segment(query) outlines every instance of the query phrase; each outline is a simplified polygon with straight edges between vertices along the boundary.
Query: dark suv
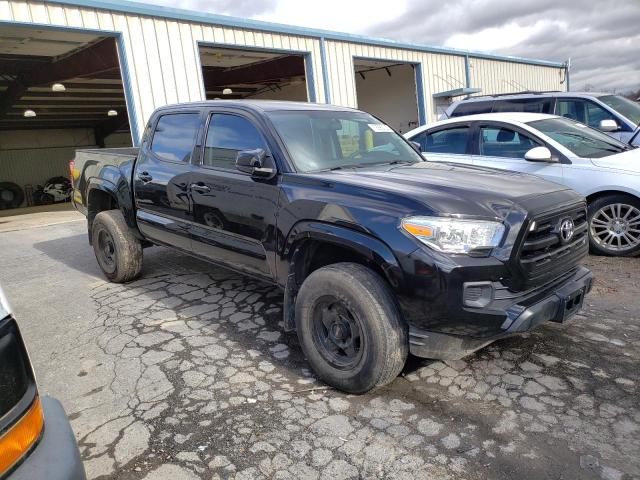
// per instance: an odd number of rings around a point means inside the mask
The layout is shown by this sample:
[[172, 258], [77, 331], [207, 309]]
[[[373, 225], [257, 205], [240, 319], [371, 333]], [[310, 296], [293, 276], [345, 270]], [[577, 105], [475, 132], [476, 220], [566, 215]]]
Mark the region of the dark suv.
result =
[[639, 129], [640, 125], [640, 104], [621, 96], [604, 93], [582, 92], [527, 92], [523, 93], [473, 97], [453, 103], [446, 111], [447, 118], [486, 113], [499, 112], [521, 112], [553, 114], [573, 119], [600, 130], [621, 141], [635, 145], [640, 145]]

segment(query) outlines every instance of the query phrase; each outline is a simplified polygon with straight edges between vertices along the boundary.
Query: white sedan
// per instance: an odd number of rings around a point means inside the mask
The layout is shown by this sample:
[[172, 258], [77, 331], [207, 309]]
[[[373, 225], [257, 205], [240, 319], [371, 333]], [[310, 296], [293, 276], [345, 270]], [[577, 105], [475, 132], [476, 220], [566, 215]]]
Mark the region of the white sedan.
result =
[[461, 163], [529, 173], [568, 186], [581, 193], [587, 198], [591, 250], [597, 253], [615, 256], [640, 254], [640, 148], [635, 149], [583, 124], [563, 117], [533, 113], [491, 113], [449, 119], [415, 129], [405, 134], [407, 139], [419, 145], [427, 160]]

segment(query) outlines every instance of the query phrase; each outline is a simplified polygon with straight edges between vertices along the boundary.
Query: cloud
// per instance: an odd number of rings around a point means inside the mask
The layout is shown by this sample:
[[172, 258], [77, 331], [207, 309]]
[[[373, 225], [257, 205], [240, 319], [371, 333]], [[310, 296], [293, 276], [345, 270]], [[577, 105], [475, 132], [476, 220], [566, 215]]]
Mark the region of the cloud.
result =
[[613, 8], [606, 8], [600, 0], [577, 0], [560, 2], [556, 0], [521, 0], [515, 3], [496, 0], [451, 0], [444, 2], [437, 0], [412, 0], [406, 12], [386, 21], [369, 27], [366, 33], [400, 40], [439, 45], [557, 61], [563, 61], [570, 57], [572, 62], [572, 90], [580, 89], [586, 86], [595, 89], [626, 91], [640, 88], [640, 5], [637, 0], [618, 0]]

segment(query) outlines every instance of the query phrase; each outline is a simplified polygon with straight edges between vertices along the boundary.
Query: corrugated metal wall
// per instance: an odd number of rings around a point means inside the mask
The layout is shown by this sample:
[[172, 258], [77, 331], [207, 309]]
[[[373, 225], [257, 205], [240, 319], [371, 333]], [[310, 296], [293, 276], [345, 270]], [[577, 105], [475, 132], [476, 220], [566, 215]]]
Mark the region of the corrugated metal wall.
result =
[[[0, 20], [117, 32], [121, 32], [126, 56], [120, 55], [131, 81], [131, 94], [129, 111], [134, 113], [138, 125], [142, 127], [155, 108], [170, 103], [200, 100], [204, 98], [198, 48], [198, 41], [229, 45], [311, 52], [314, 96], [321, 102], [326, 101], [320, 49], [320, 37], [285, 34], [177, 20], [75, 6], [32, 1], [0, 0]], [[466, 86], [464, 56], [445, 53], [438, 53], [327, 39], [326, 46], [328, 88], [332, 103], [356, 108], [357, 102], [353, 65], [353, 56], [421, 64], [424, 105], [428, 120], [435, 120], [434, 93]], [[484, 93], [514, 91], [527, 89], [548, 90], [562, 89], [560, 68], [470, 57], [472, 87], [481, 87]]]

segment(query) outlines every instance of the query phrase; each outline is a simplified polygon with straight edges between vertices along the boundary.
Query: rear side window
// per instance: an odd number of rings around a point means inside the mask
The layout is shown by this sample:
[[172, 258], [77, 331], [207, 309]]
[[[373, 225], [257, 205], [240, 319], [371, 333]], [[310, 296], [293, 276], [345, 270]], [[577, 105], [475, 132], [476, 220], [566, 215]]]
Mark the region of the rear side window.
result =
[[480, 134], [480, 155], [487, 156], [509, 158], [518, 158], [523, 159], [527, 151], [539, 145], [535, 140], [521, 133], [511, 129], [503, 127], [482, 127]]
[[235, 169], [235, 163], [238, 152], [245, 150], [252, 150], [260, 148], [266, 150], [266, 145], [262, 136], [254, 125], [248, 120], [237, 115], [221, 114], [213, 114], [210, 121], [206, 139], [203, 165], [216, 168]]
[[451, 128], [437, 131], [431, 133], [423, 132], [411, 138], [412, 141], [420, 143], [422, 152], [435, 153], [460, 154], [465, 154], [468, 138], [469, 126], [458, 126]]
[[467, 115], [481, 114], [486, 113], [490, 113], [492, 109], [493, 104], [493, 100], [489, 101], [473, 101], [460, 103], [451, 114], [451, 117], [457, 117]]
[[518, 112], [541, 113], [549, 114], [552, 113], [552, 98], [523, 98], [519, 99], [510, 99], [496, 100], [493, 107], [493, 112]]
[[178, 162], [186, 162], [190, 161], [196, 135], [200, 125], [200, 114], [196, 113], [164, 114], [158, 121], [152, 140], [151, 151], [162, 160]]

